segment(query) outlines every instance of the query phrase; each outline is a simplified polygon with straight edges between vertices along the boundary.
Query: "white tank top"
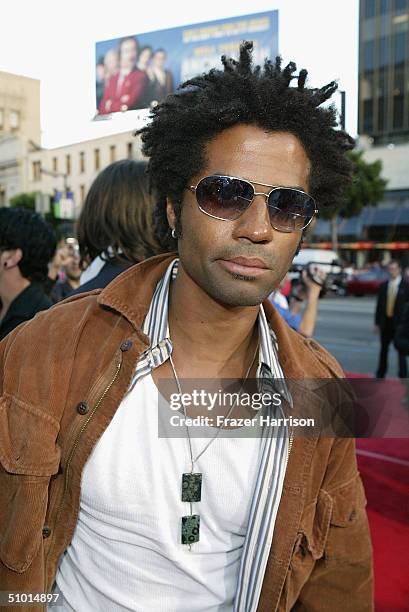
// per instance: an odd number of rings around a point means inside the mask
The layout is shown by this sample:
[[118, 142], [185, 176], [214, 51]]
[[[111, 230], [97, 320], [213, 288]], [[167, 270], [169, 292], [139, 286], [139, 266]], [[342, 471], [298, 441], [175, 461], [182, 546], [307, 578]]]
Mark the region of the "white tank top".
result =
[[[190, 514], [189, 504], [181, 501], [181, 474], [190, 471], [189, 452], [186, 438], [158, 438], [158, 392], [152, 377], [148, 375], [140, 380], [122, 402], [108, 427], [96, 445], [83, 470], [79, 516], [72, 542], [61, 559], [56, 578], [57, 584], [68, 604], [64, 609], [79, 612], [112, 612], [129, 610], [141, 612], [195, 612], [232, 610], [251, 501], [259, 465], [261, 438], [217, 438], [195, 464], [195, 470], [203, 473], [202, 500], [193, 504], [193, 513], [200, 515], [200, 541], [194, 544], [191, 551], [181, 543], [181, 517]], [[197, 456], [208, 440], [192, 438], [193, 456]]]

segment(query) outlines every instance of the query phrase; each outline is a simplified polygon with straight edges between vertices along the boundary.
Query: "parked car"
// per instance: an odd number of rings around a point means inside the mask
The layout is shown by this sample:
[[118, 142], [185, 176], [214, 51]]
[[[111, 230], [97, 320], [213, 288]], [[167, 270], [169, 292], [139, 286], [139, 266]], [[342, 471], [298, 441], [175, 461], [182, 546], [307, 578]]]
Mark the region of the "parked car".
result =
[[366, 295], [375, 295], [378, 293], [380, 284], [388, 279], [388, 273], [383, 270], [372, 270], [366, 272], [355, 274], [353, 278], [347, 281], [347, 294], [359, 297]]

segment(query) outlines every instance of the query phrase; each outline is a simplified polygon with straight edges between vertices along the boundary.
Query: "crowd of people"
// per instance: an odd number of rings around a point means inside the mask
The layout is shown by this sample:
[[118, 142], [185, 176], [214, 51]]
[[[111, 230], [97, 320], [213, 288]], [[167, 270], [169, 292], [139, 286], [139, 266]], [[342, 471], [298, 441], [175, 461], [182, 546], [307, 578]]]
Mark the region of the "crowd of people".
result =
[[131, 36], [120, 40], [118, 47], [109, 49], [103, 57], [99, 58], [96, 68], [96, 91], [98, 112], [102, 115], [116, 112], [148, 107], [153, 102], [159, 102], [169, 93], [173, 92], [174, 86], [172, 73], [166, 67], [167, 54], [163, 48], [153, 49], [149, 44], [140, 48], [137, 37]]

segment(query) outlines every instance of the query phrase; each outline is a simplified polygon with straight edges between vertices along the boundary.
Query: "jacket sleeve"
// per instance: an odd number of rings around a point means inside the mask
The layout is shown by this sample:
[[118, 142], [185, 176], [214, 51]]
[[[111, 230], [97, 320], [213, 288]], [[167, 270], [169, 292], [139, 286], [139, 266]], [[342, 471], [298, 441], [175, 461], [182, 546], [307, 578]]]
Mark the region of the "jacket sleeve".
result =
[[383, 295], [382, 296], [384, 289], [384, 284], [383, 282], [380, 286], [379, 291], [377, 296], [377, 300], [375, 314], [375, 319], [374, 323], [379, 326], [381, 322], [382, 316], [381, 311], [381, 307]]
[[374, 608], [373, 599], [373, 577], [372, 548], [367, 517], [365, 508], [366, 502], [362, 482], [356, 468], [355, 443], [353, 439], [337, 439], [334, 443], [327, 472], [322, 487], [329, 510], [328, 530], [322, 557], [316, 560], [312, 573], [302, 589], [293, 610], [299, 611], [318, 612], [323, 610], [323, 602], [327, 602], [332, 612], [372, 612]]
[[21, 324], [27, 323], [27, 321], [22, 320], [20, 324], [7, 334], [0, 342], [0, 398], [3, 394], [4, 376], [4, 368], [7, 356], [8, 351], [13, 342], [15, 338], [22, 328]]
[[394, 343], [397, 350], [409, 356], [409, 301], [405, 306], [401, 317], [398, 323], [394, 338]]

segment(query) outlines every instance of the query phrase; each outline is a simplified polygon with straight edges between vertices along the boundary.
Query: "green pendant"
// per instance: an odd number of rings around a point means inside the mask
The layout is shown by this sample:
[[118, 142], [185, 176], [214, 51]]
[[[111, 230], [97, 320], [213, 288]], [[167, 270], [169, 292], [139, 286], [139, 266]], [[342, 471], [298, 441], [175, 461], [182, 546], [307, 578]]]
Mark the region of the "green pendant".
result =
[[189, 516], [182, 516], [182, 525], [181, 540], [182, 544], [188, 545], [199, 541], [200, 533], [200, 515], [191, 515]]
[[202, 473], [184, 473], [182, 476], [182, 498], [181, 498], [183, 502], [197, 502], [201, 501], [201, 500]]

